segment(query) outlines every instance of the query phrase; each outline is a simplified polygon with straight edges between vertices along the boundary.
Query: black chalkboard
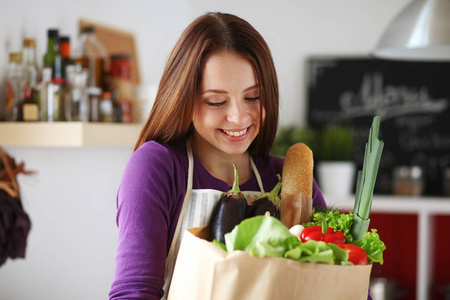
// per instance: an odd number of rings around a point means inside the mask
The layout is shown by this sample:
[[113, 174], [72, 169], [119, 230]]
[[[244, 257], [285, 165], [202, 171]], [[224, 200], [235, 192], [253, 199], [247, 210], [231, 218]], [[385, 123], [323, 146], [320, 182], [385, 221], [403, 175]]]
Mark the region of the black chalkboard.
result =
[[338, 121], [351, 123], [355, 128], [356, 142], [355, 161], [359, 164], [358, 169], [362, 167], [364, 148], [374, 115], [381, 115], [380, 137], [385, 144], [375, 189], [375, 193], [388, 194], [392, 192], [392, 172], [394, 167], [400, 165], [420, 165], [425, 172], [425, 195], [441, 195], [443, 190], [442, 181], [444, 168], [450, 167], [450, 62], [410, 62], [381, 60], [365, 57], [310, 57], [307, 62], [307, 78], [308, 122], [311, 127], [318, 129], [328, 122]]

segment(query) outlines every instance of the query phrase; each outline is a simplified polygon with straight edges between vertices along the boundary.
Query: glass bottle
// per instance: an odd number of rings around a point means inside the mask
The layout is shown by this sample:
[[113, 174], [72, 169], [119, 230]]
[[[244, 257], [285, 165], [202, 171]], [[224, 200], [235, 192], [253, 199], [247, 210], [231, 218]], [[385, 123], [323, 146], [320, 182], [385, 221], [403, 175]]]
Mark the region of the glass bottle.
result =
[[60, 37], [59, 38], [59, 53], [61, 56], [61, 75], [64, 80], [67, 81], [66, 71], [67, 73], [67, 67], [73, 64], [73, 61], [71, 57], [71, 48], [70, 37], [68, 36], [62, 36]]
[[112, 96], [110, 92], [103, 92], [99, 103], [99, 110], [100, 122], [113, 122], [114, 120], [114, 107], [112, 99]]
[[42, 78], [41, 82], [37, 85], [38, 94], [39, 98], [39, 119], [42, 121], [48, 121], [48, 94], [50, 86], [52, 72], [51, 68], [43, 68], [42, 73]]
[[98, 122], [100, 121], [99, 108], [99, 104], [102, 93], [102, 89], [97, 87], [88, 87], [87, 90], [88, 95], [89, 111], [89, 121], [92, 122]]
[[64, 93], [63, 84], [62, 86], [61, 81], [54, 78], [53, 77], [48, 85], [47, 94], [47, 100], [48, 116], [47, 121], [51, 122], [58, 121], [64, 121], [63, 101]]
[[113, 121], [118, 123], [122, 122], [122, 109], [121, 104], [119, 101], [119, 92], [117, 91], [113, 91], [112, 94], [113, 112]]
[[123, 99], [121, 103], [121, 112], [122, 110], [121, 121], [123, 123], [131, 123], [132, 121], [132, 106], [131, 102], [127, 99]]
[[95, 28], [92, 26], [86, 26], [81, 29], [80, 35], [75, 46], [73, 55], [75, 63], [80, 65], [88, 70], [88, 86], [92, 86], [104, 88], [104, 70], [107, 57], [107, 52], [103, 44], [98, 39], [95, 33]]
[[23, 70], [21, 65], [22, 55], [20, 52], [9, 53], [9, 61], [6, 79], [5, 81], [6, 89], [6, 98], [4, 114], [4, 121], [16, 121], [18, 116], [18, 112], [19, 106], [21, 99], [22, 89], [21, 89], [23, 78]]
[[67, 67], [67, 92], [65, 96], [65, 112], [67, 121], [78, 121], [89, 122], [89, 104], [87, 90], [87, 81], [88, 73], [86, 69], [82, 69], [80, 65], [72, 65]]
[[27, 38], [23, 40], [22, 56], [23, 78], [24, 84], [34, 87], [37, 86], [39, 69], [36, 58], [35, 39]]
[[419, 196], [423, 194], [424, 188], [424, 181], [422, 168], [418, 166], [398, 166], [394, 168], [393, 191], [395, 195], [410, 196]]
[[39, 121], [39, 108], [38, 99], [36, 99], [36, 89], [38, 78], [38, 71], [39, 71], [36, 59], [35, 40], [31, 38], [26, 38], [23, 40], [22, 57], [22, 74], [23, 74], [21, 86], [21, 101], [18, 107], [18, 114], [17, 121]]
[[52, 77], [52, 72], [51, 68], [44, 68], [42, 72], [42, 81], [38, 87], [39, 91], [40, 105], [40, 120], [43, 121], [53, 122], [56, 121], [64, 121], [63, 100], [63, 87], [60, 81]]
[[60, 63], [60, 58], [58, 41], [59, 31], [56, 29], [48, 29], [47, 34], [48, 39], [47, 44], [47, 50], [43, 58], [43, 67], [47, 67], [52, 69], [52, 77], [58, 78], [61, 77], [60, 70], [58, 63]]

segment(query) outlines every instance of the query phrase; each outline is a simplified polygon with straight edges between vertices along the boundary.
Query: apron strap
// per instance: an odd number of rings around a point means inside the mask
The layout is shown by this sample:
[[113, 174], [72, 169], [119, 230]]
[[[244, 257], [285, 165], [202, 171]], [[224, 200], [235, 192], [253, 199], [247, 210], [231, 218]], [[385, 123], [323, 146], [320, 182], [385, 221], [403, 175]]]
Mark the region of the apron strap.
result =
[[190, 203], [192, 191], [193, 181], [193, 158], [192, 149], [188, 138], [186, 145], [187, 147], [188, 159], [189, 163], [188, 164], [188, 176], [186, 192], [185, 196], [176, 227], [166, 261], [166, 269], [169, 263], [174, 255], [176, 242], [181, 228], [182, 223], [186, 210]]
[[[163, 289], [164, 289], [164, 295], [162, 299], [167, 299], [169, 289], [174, 269], [175, 264], [177, 249], [177, 243], [180, 232], [185, 214], [191, 204], [192, 196], [194, 159], [193, 158], [192, 148], [189, 139], [187, 139], [186, 145], [188, 157], [188, 177], [185, 197], [182, 206], [176, 227], [169, 251], [166, 260], [166, 266], [165, 281]], [[264, 188], [262, 182], [261, 177], [250, 155], [250, 161], [259, 186], [262, 193], [264, 193]]]
[[264, 187], [262, 182], [261, 177], [253, 160], [250, 155], [250, 160], [252, 167], [254, 173], [258, 183], [260, 189], [263, 194], [264, 192]]

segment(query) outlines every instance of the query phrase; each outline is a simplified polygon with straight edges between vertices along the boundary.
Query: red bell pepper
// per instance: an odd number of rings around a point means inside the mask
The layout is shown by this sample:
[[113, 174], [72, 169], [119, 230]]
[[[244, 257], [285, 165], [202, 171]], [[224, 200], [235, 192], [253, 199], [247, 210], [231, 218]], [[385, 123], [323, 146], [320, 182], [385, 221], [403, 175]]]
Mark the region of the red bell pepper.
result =
[[349, 256], [347, 260], [351, 262], [355, 265], [367, 265], [369, 262], [368, 257], [366, 251], [362, 248], [356, 245], [352, 244], [338, 244], [337, 246], [342, 249], [347, 250]]
[[316, 225], [311, 226], [307, 227], [301, 232], [300, 239], [303, 243], [309, 240], [323, 241], [327, 243], [342, 244], [346, 244], [346, 239], [343, 232], [339, 231], [334, 231], [333, 227], [327, 227], [326, 217], [319, 214], [315, 215], [321, 220], [322, 226]]

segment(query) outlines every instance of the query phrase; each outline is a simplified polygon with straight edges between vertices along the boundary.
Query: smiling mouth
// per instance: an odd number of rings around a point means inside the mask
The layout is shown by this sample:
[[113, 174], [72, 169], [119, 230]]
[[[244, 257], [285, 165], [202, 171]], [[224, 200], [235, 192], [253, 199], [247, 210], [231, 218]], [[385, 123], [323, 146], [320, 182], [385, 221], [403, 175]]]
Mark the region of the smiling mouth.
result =
[[246, 128], [246, 129], [238, 131], [234, 131], [224, 130], [223, 128], [222, 132], [223, 132], [229, 136], [238, 137], [243, 135], [247, 132], [248, 128]]

